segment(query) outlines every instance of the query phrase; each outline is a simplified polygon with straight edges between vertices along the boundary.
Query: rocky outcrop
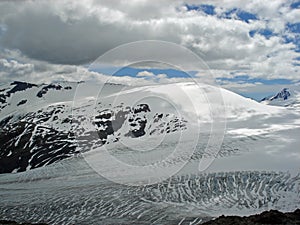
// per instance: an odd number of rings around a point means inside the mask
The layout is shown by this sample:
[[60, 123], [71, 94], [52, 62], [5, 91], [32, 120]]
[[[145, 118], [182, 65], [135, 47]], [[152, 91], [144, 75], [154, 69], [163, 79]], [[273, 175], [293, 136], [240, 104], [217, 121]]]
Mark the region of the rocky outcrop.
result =
[[238, 225], [268, 225], [272, 224], [289, 225], [299, 225], [300, 223], [300, 209], [298, 209], [293, 212], [283, 213], [279, 211], [275, 210], [266, 211], [260, 214], [248, 216], [249, 217], [229, 216], [222, 216], [214, 220], [209, 221], [205, 223], [202, 224], [205, 225]]

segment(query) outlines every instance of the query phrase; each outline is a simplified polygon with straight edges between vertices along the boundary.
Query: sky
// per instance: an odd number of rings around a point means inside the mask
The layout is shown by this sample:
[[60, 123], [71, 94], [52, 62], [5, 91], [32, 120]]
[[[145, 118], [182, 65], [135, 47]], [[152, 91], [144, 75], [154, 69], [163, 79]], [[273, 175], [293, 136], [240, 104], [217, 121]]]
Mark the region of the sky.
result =
[[[273, 93], [286, 86], [298, 87], [300, 82], [300, 2], [293, 0], [274, 0], [270, 1], [250, 0], [189, 0], [185, 1], [171, 0], [156, 1], [144, 0], [91, 0], [73, 1], [69, 0], [39, 1], [26, 1], [0, 1], [0, 84], [17, 80], [37, 83], [42, 82], [46, 83], [60, 80], [73, 81], [93, 77], [100, 80], [107, 75], [111, 75], [109, 67], [100, 71], [92, 71], [88, 70], [89, 65], [106, 52], [120, 45], [136, 41], [149, 40], [159, 40], [177, 44], [190, 50], [201, 58], [207, 65], [210, 72], [220, 86], [244, 95], [259, 99], [268, 93]], [[124, 65], [111, 65], [122, 68], [113, 80], [128, 84], [156, 82], [182, 81], [186, 80], [185, 73], [169, 68], [134, 68]], [[209, 71], [198, 71], [191, 68], [189, 72], [195, 80]], [[160, 55], [160, 48], [156, 51]]]

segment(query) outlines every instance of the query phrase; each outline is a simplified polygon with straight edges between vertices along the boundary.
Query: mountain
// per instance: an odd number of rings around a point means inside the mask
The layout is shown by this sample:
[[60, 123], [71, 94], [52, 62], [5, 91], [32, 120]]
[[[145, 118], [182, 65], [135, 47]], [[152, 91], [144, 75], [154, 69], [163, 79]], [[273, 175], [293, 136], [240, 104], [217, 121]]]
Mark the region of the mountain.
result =
[[[134, 106], [124, 104], [124, 102], [112, 107], [109, 101], [107, 104], [97, 102], [97, 106], [93, 109], [93, 100], [88, 98], [94, 98], [84, 94], [79, 100], [79, 107], [73, 107], [74, 96], [78, 83], [67, 83], [43, 84], [39, 85], [22, 82], [14, 82], [1, 88], [0, 135], [1, 142], [0, 147], [0, 173], [15, 172], [19, 172], [47, 165], [75, 155], [79, 153], [77, 149], [79, 141], [82, 152], [89, 150], [92, 144], [98, 146], [110, 143], [108, 142], [116, 142], [121, 138], [136, 138], [147, 135], [158, 135], [166, 133], [170, 133], [186, 129], [186, 120], [171, 113], [165, 113], [159, 110], [155, 111], [147, 104], [141, 103]], [[83, 127], [87, 119], [78, 114], [95, 110], [95, 114], [87, 114], [88, 120], [92, 120], [94, 127]], [[109, 93], [121, 87], [120, 85], [110, 84], [106, 84], [105, 88], [109, 87]], [[90, 86], [82, 88], [89, 93]], [[97, 85], [93, 87], [97, 92]], [[75, 132], [77, 135], [75, 139]]]
[[275, 95], [263, 98], [260, 102], [264, 104], [279, 106], [290, 107], [296, 107], [300, 106], [300, 92], [299, 92], [295, 90], [291, 90], [288, 88], [283, 88], [281, 91], [276, 94]]
[[[276, 113], [279, 109], [263, 105], [226, 90], [207, 85], [198, 85], [191, 83], [168, 84], [140, 87], [132, 87], [114, 84], [105, 84], [102, 89], [100, 98], [96, 98], [101, 85], [86, 83], [72, 83], [64, 82], [48, 84], [32, 84], [18, 81], [2, 86], [0, 90], [1, 101], [0, 106], [0, 137], [1, 141], [0, 148], [0, 173], [19, 172], [51, 164], [97, 147], [120, 141], [153, 136], [159, 136], [184, 130], [198, 122], [209, 123], [215, 119], [213, 113], [219, 113], [218, 117], [223, 119], [242, 120], [255, 115], [268, 115]], [[141, 102], [135, 102], [138, 97]]]
[[271, 97], [264, 98], [260, 101], [267, 101], [265, 100], [273, 101], [278, 99], [285, 100], [289, 99], [291, 96], [291, 94], [288, 88], [283, 88], [280, 92], [275, 95]]
[[1, 194], [0, 215], [1, 219], [20, 221], [39, 222], [50, 224], [96, 224], [100, 222], [105, 224], [198, 224], [222, 215], [249, 215], [271, 209], [285, 211], [293, 211], [300, 206], [299, 136], [300, 128], [300, 116], [298, 111], [276, 106], [265, 105], [246, 98], [224, 89], [205, 84], [196, 84], [191, 82], [142, 86], [137, 87], [110, 83], [62, 82], [47, 84], [32, 84], [24, 82], [14, 82], [0, 86], [0, 184]]

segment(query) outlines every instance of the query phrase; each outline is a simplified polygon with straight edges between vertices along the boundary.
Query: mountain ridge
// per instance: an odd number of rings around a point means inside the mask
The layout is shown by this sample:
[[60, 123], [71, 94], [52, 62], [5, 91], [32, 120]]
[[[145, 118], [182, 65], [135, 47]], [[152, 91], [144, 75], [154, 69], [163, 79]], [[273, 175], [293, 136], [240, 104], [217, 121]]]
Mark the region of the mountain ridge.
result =
[[294, 108], [298, 109], [300, 105], [300, 92], [297, 91], [291, 88], [283, 88], [282, 90], [275, 94], [264, 98], [260, 100], [260, 103], [268, 105], [279, 106]]
[[130, 141], [165, 135], [171, 135], [189, 130], [191, 126], [197, 126], [197, 122], [212, 124], [216, 119], [233, 121], [246, 120], [255, 116], [269, 117], [274, 114], [281, 113], [282, 109], [261, 104], [224, 89], [204, 84], [184, 83], [164, 84], [151, 86], [133, 87], [111, 84], [100, 85], [83, 82], [63, 82], [47, 84], [34, 84], [23, 82], [14, 82], [1, 88], [0, 96], [5, 97], [5, 101], [0, 103], [0, 136], [2, 141], [0, 148], [0, 173], [15, 172], [20, 172], [51, 164], [58, 161], [101, 146], [121, 141]]

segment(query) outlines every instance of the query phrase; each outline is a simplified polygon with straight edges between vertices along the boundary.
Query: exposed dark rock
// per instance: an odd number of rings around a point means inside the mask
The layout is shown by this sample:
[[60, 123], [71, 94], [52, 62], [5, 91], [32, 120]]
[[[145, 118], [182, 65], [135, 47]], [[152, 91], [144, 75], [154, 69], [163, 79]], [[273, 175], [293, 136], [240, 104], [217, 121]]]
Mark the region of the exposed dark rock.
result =
[[20, 172], [50, 164], [57, 161], [67, 158], [76, 153], [76, 147], [72, 142], [68, 141], [70, 138], [69, 134], [49, 128], [26, 122], [15, 122], [17, 123], [10, 124], [1, 129], [0, 134], [1, 143], [0, 162], [0, 173]]
[[287, 100], [291, 95], [291, 94], [288, 88], [283, 88], [280, 92], [275, 95], [270, 97], [266, 97], [261, 100], [261, 102], [264, 101], [269, 100], [267, 101], [272, 101], [276, 99], [280, 99]]
[[131, 118], [131, 122], [132, 121], [129, 125], [130, 125], [130, 130], [126, 135], [126, 136], [135, 137], [140, 137], [146, 134], [145, 129], [147, 122], [147, 121], [146, 117], [140, 117], [139, 115], [133, 114]]
[[108, 135], [112, 135], [115, 131], [113, 128], [112, 116], [114, 115], [114, 112], [110, 110], [104, 110], [100, 112], [100, 114], [95, 117], [95, 121], [94, 122], [98, 129], [97, 129], [99, 137], [102, 141], [104, 143], [106, 143]]
[[10, 84], [15, 86], [12, 88], [4, 94], [3, 92], [7, 89], [1, 89], [0, 99], [0, 103], [3, 104], [7, 103], [7, 98], [8, 98], [13, 94], [20, 91], [25, 91], [25, 90], [33, 87], [37, 87], [37, 85], [24, 82], [15, 81]]
[[58, 84], [52, 84], [45, 86], [37, 93], [37, 97], [41, 98], [44, 95], [48, 92], [48, 90], [52, 89], [57, 90], [61, 90], [62, 88], [62, 86]]
[[26, 99], [22, 100], [16, 105], [19, 106], [24, 104], [28, 101]]
[[2, 94], [0, 94], [0, 103], [4, 104], [5, 102], [6, 104], [6, 95]]
[[142, 136], [146, 133], [145, 129], [147, 122], [146, 116], [141, 115], [141, 113], [145, 113], [150, 112], [150, 107], [146, 104], [140, 104], [134, 107], [123, 107], [122, 105], [118, 106], [115, 110], [106, 109], [100, 112], [95, 118], [94, 122], [97, 127], [98, 134], [100, 139], [102, 140], [103, 144], [106, 143], [107, 139], [109, 135], [113, 135], [117, 131], [123, 126], [126, 120], [128, 120], [129, 127], [129, 131], [125, 135], [133, 138]]
[[71, 123], [73, 121], [69, 118], [65, 118], [64, 120], [63, 118], [62, 124], [67, 123]]
[[204, 225], [224, 225], [228, 224], [233, 225], [265, 225], [275, 224], [286, 225], [299, 225], [300, 223], [300, 209], [298, 209], [293, 212], [283, 213], [279, 211], [275, 210], [266, 211], [260, 214], [248, 216], [249, 217], [229, 216], [221, 216], [218, 218], [202, 224]]
[[2, 120], [0, 122], [0, 127], [3, 128], [13, 117], [14, 116], [10, 116], [6, 117]]
[[21, 172], [26, 170], [44, 166], [69, 157], [78, 153], [74, 141], [74, 135], [70, 132], [58, 129], [45, 124], [45, 122], [50, 122], [50, 125], [54, 121], [58, 119], [57, 113], [63, 111], [63, 106], [56, 105], [56, 106], [50, 106], [44, 110], [40, 110], [17, 117], [11, 116], [5, 118], [0, 121], [0, 138], [1, 142], [0, 149], [0, 173]]
[[37, 87], [37, 85], [24, 82], [14, 81], [14, 82], [10, 84], [12, 85], [16, 85], [13, 88], [6, 93], [9, 98], [11, 94], [21, 91], [23, 91], [30, 88], [35, 87]]
[[150, 112], [150, 109], [148, 105], [146, 104], [140, 104], [135, 107], [133, 107], [134, 114], [135, 113], [146, 112]]

